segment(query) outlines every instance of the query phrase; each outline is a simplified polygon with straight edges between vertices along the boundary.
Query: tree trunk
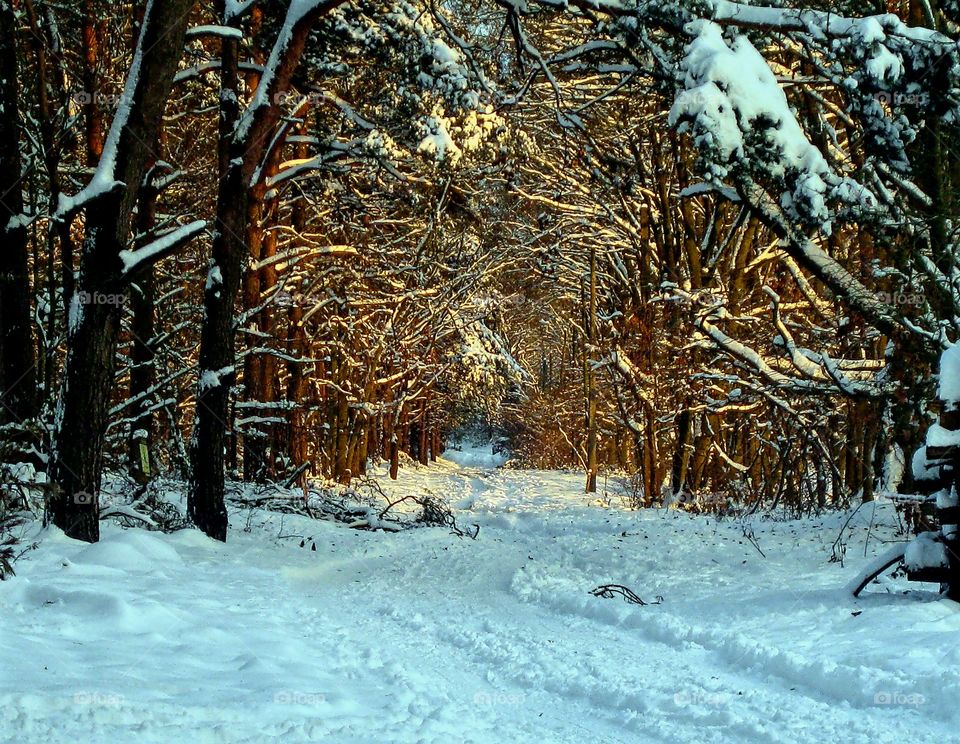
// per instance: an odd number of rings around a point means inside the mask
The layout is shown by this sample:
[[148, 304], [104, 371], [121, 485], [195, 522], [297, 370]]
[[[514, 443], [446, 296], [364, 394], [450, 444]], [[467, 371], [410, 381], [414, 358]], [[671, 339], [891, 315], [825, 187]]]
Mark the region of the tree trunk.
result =
[[[286, 440], [286, 454], [290, 461], [290, 469], [295, 470], [308, 460], [308, 446], [304, 408], [306, 404], [308, 385], [302, 361], [287, 361], [287, 384], [286, 399], [292, 406], [289, 412], [288, 429]], [[301, 302], [292, 302], [288, 315], [287, 346], [288, 356], [293, 359], [301, 359], [307, 357], [308, 346], [303, 323], [304, 312]], [[300, 198], [294, 206], [292, 220], [294, 231], [301, 232], [305, 229], [307, 217], [304, 200]], [[302, 142], [297, 145], [298, 157], [307, 158], [306, 142]], [[305, 488], [308, 474], [304, 472], [298, 477], [298, 485]], [[304, 134], [305, 130], [301, 129], [298, 134]]]
[[17, 38], [14, 11], [9, 3], [2, 3], [0, 9], [0, 104], [4, 115], [0, 116], [0, 217], [3, 221], [3, 242], [0, 246], [0, 425], [10, 422], [18, 424], [35, 413], [37, 399], [34, 346], [32, 328], [30, 278], [28, 258], [27, 228], [21, 217], [23, 210], [21, 175], [19, 92], [17, 77]]
[[213, 539], [226, 541], [228, 521], [224, 500], [225, 489], [224, 470], [229, 394], [235, 375], [234, 308], [239, 292], [243, 264], [247, 249], [245, 244], [248, 189], [242, 166], [242, 153], [236, 153], [233, 137], [238, 115], [238, 45], [236, 39], [224, 38], [222, 42], [219, 153], [219, 178], [216, 227], [212, 248], [212, 260], [204, 295], [204, 314], [199, 355], [200, 378], [197, 395], [195, 426], [191, 447], [191, 479], [188, 496], [188, 516], [192, 523]]
[[[262, 220], [264, 213], [264, 204], [258, 193], [253, 193], [248, 200], [246, 222], [246, 250], [251, 260], [251, 266], [247, 269], [243, 278], [242, 306], [245, 312], [254, 308], [261, 302], [261, 273], [254, 265], [263, 258], [263, 241]], [[244, 358], [243, 381], [243, 412], [254, 417], [269, 415], [269, 411], [255, 405], [268, 400], [264, 388], [263, 364], [265, 360], [262, 354], [248, 351]], [[266, 433], [258, 423], [247, 423], [241, 431], [243, 440], [243, 473], [245, 481], [263, 481], [266, 476], [266, 454], [267, 444]], [[262, 337], [254, 333], [249, 337], [249, 343], [256, 347], [261, 346]], [[248, 325], [256, 326], [256, 318], [251, 318]]]
[[691, 428], [691, 414], [688, 401], [678, 417], [675, 452], [674, 450], [671, 490], [674, 496], [679, 496], [685, 489], [687, 468], [689, 459], [689, 452], [688, 445]]
[[[224, 37], [221, 43], [221, 88], [219, 150], [219, 183], [217, 205], [216, 231], [212, 250], [213, 264], [204, 296], [205, 318], [201, 332], [200, 367], [194, 434], [191, 453], [192, 474], [188, 497], [188, 517], [204, 532], [215, 539], [226, 540], [227, 516], [224, 504], [224, 447], [227, 437], [227, 411], [235, 370], [234, 306], [239, 292], [245, 251], [246, 217], [250, 186], [254, 183], [264, 156], [273, 143], [280, 114], [276, 97], [286, 90], [302, 56], [312, 23], [341, 4], [343, 0], [330, 0], [312, 6], [308, 12], [299, 13], [299, 4], [289, 5], [287, 12], [292, 24], [284, 26], [274, 48], [276, 59], [268, 82], [260, 81], [269, 88], [251, 109], [246, 110], [242, 122], [239, 115], [238, 47], [237, 40]], [[218, 17], [225, 18], [225, 5], [222, 0], [218, 1]]]
[[598, 464], [597, 459], [597, 441], [598, 437], [596, 375], [589, 358], [595, 349], [596, 337], [597, 287], [596, 278], [596, 246], [591, 244], [590, 255], [590, 263], [588, 305], [588, 316], [586, 326], [588, 335], [584, 348], [584, 369], [586, 392], [587, 465], [585, 493], [596, 493]]
[[[150, 391], [155, 382], [156, 375], [154, 361], [156, 355], [153, 346], [155, 335], [155, 279], [152, 266], [131, 288], [130, 298], [133, 315], [131, 323], [130, 380], [130, 429], [128, 441], [128, 471], [136, 483], [145, 484], [153, 474], [151, 451], [154, 439], [154, 415], [150, 410], [152, 399]], [[140, 195], [136, 223], [136, 233], [147, 236], [155, 227], [157, 190], [153, 183], [147, 183]]]
[[429, 439], [429, 417], [426, 398], [421, 405], [421, 413], [418, 435], [418, 460], [421, 465], [427, 465], [429, 461], [428, 443]]
[[132, 214], [151, 154], [149, 143], [157, 143], [163, 111], [182, 52], [191, 0], [170, 0], [150, 5], [143, 22], [131, 74], [124, 95], [126, 99], [113, 122], [108, 140], [112, 144], [111, 161], [103, 165], [106, 178], [111, 176], [117, 185], [110, 191], [96, 195], [86, 205], [86, 232], [77, 291], [71, 299], [63, 389], [56, 416], [51, 479], [54, 487], [48, 505], [48, 517], [71, 537], [91, 542], [99, 538], [98, 492], [121, 314], [121, 301], [130, 279], [123, 277], [119, 252], [128, 247]]

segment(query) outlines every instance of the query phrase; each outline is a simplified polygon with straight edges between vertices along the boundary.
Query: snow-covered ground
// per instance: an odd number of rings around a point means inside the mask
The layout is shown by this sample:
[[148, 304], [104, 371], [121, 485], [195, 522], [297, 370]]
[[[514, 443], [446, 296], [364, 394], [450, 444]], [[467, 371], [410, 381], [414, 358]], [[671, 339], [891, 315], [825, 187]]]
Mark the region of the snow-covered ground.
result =
[[[451, 500], [461, 525], [480, 524], [478, 540], [461, 539], [442, 529], [416, 529], [390, 535], [263, 512], [235, 513], [228, 544], [218, 544], [191, 530], [168, 535], [106, 525], [101, 543], [89, 547], [47, 530], [40, 546], [17, 564], [18, 576], [0, 584], [0, 742], [42, 742], [599, 742], [950, 742], [960, 726], [960, 612], [918, 585], [888, 584], [855, 601], [842, 590], [867, 556], [879, 554], [894, 537], [890, 507], [862, 510], [851, 523], [845, 567], [827, 561], [845, 515], [798, 521], [752, 519], [748, 524], [663, 510], [632, 512], [584, 498], [581, 475], [479, 468], [447, 462], [403, 471], [394, 493], [431, 492]], [[590, 589], [607, 582], [625, 585], [652, 604], [643, 606], [591, 596]], [[480, 452], [455, 455], [461, 463], [489, 463]]]

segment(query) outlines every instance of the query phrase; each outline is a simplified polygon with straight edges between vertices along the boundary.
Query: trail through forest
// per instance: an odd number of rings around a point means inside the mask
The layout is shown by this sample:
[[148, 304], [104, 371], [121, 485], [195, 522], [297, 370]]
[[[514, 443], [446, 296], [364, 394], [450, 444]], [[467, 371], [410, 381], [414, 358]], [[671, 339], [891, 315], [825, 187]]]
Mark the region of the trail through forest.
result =
[[[950, 740], [958, 722], [960, 652], [950, 642], [960, 628], [957, 607], [911, 585], [888, 581], [854, 601], [843, 588], [869, 556], [897, 538], [892, 508], [860, 509], [845, 534], [846, 565], [828, 562], [845, 514], [789, 521], [758, 517], [742, 520], [695, 516], [672, 510], [625, 511], [611, 487], [596, 500], [582, 494], [582, 474], [501, 469], [490, 454], [467, 449], [431, 467], [403, 470], [397, 483], [382, 482], [395, 495], [430, 492], [453, 504], [461, 527], [480, 525], [476, 541], [433, 527], [386, 534], [256, 510], [231, 514], [231, 538], [223, 545], [190, 530], [169, 535], [109, 526], [99, 544], [85, 545], [51, 530], [18, 565], [18, 576], [0, 585], [0, 739], [24, 742], [122, 742], [135, 730], [138, 741], [329, 742], [929, 742]], [[602, 584], [622, 584], [648, 603], [643, 606], [589, 594]]]

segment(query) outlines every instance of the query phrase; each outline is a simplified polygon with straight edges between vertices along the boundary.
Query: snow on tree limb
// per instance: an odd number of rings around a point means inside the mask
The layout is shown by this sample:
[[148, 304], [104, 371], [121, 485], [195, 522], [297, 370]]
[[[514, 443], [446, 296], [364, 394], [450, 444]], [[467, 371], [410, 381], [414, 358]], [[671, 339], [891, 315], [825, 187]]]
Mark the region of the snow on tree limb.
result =
[[768, 193], [751, 178], [742, 178], [741, 193], [745, 201], [750, 204], [760, 218], [783, 239], [783, 247], [797, 262], [858, 311], [876, 327], [888, 335], [896, 335], [901, 327], [897, 311], [869, 290], [836, 260], [830, 256], [792, 222]]
[[226, 0], [224, 10], [225, 19], [230, 23], [240, 18], [252, 9], [259, 0]]
[[709, 18], [718, 23], [730, 24], [743, 28], [752, 28], [782, 31], [799, 31], [813, 34], [822, 37], [844, 38], [859, 41], [876, 41], [891, 37], [899, 37], [909, 43], [925, 43], [947, 47], [956, 46], [956, 42], [934, 30], [906, 25], [894, 14], [881, 14], [858, 18], [845, 16], [832, 12], [806, 8], [787, 8], [739, 3], [726, 0], [708, 0]]
[[[134, 54], [111, 126], [103, 145], [103, 149], [93, 176], [88, 184], [74, 196], [60, 195], [55, 219], [61, 220], [68, 219], [76, 214], [92, 201], [123, 188], [126, 185], [116, 180], [115, 173], [120, 137], [128, 122], [140, 82], [140, 71], [145, 51], [144, 44], [148, 35], [145, 28], [141, 28]], [[154, 18], [152, 12], [153, 0], [148, 0], [143, 15], [146, 24]]]
[[683, 131], [691, 129], [705, 167], [707, 181], [722, 187], [722, 182], [742, 169], [753, 170], [785, 184], [780, 203], [790, 217], [818, 224], [828, 234], [833, 222], [828, 199], [863, 206], [872, 206], [877, 200], [869, 191], [851, 179], [834, 173], [819, 150], [810, 143], [789, 106], [786, 96], [768, 64], [746, 36], [738, 36], [729, 45], [718, 25], [704, 20], [688, 25], [688, 31], [696, 35], [683, 60], [686, 89], [678, 94], [668, 121]]
[[121, 251], [119, 257], [123, 266], [121, 277], [128, 278], [140, 272], [175, 251], [201, 233], [206, 228], [207, 224], [205, 220], [198, 220], [170, 231], [140, 248]]
[[186, 33], [186, 38], [190, 39], [202, 37], [209, 37], [230, 38], [242, 40], [244, 36], [242, 30], [235, 27], [220, 25], [203, 25], [189, 28]]
[[299, 53], [290, 54], [292, 45], [296, 42], [298, 46], [302, 47], [305, 36], [314, 20], [342, 5], [345, 0], [290, 0], [285, 19], [265, 65], [264, 70], [253, 97], [249, 104], [238, 120], [234, 136], [238, 142], [247, 140], [258, 118], [265, 112], [276, 106], [275, 98], [286, 86], [289, 71], [299, 62]]
[[819, 385], [810, 381], [797, 379], [784, 374], [776, 370], [758, 353], [725, 333], [708, 318], [701, 318], [697, 325], [718, 347], [731, 356], [743, 362], [752, 370], [776, 387], [791, 389], [796, 392], [823, 393], [829, 392], [830, 388]]

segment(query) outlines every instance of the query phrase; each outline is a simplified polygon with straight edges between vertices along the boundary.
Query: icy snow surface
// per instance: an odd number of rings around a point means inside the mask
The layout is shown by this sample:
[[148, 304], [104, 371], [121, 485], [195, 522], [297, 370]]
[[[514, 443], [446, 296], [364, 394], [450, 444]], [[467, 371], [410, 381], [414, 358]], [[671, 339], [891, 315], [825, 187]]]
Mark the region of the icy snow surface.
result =
[[[845, 513], [791, 522], [750, 517], [749, 525], [766, 558], [744, 537], [744, 524], [669, 510], [625, 511], [610, 494], [605, 507], [581, 494], [583, 474], [466, 467], [449, 461], [403, 470], [398, 484], [383, 483], [396, 494], [430, 491], [452, 502], [461, 525], [480, 524], [478, 540], [459, 539], [443, 529], [416, 529], [390, 535], [262, 512], [235, 512], [226, 546], [190, 530], [168, 535], [104, 524], [102, 543], [87, 546], [46, 530], [40, 548], [17, 563], [18, 576], [0, 584], [0, 742], [51, 742], [347, 742], [634, 743], [843, 742], [847, 744], [955, 742], [960, 718], [960, 613], [926, 586], [887, 580], [854, 601], [842, 588], [867, 560], [889, 548], [895, 521], [889, 503], [863, 509], [851, 521], [845, 566], [827, 561]], [[640, 606], [588, 594], [604, 583], [624, 584], [653, 605]]]

